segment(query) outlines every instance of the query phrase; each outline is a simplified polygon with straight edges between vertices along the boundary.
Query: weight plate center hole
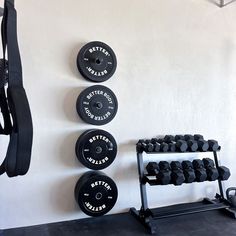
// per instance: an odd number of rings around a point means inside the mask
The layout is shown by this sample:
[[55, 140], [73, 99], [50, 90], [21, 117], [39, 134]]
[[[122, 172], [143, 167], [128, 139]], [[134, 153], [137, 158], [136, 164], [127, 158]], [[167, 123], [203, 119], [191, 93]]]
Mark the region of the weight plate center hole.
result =
[[103, 108], [103, 104], [100, 102], [98, 102], [95, 104], [97, 109], [102, 109]]
[[98, 58], [96, 58], [95, 61], [96, 64], [99, 65], [102, 63], [102, 59]]
[[97, 146], [95, 150], [96, 152], [98, 154], [102, 153], [102, 149], [99, 145], [98, 148]]
[[102, 197], [103, 196], [102, 193], [98, 192], [95, 197], [97, 199], [95, 200], [100, 200]]

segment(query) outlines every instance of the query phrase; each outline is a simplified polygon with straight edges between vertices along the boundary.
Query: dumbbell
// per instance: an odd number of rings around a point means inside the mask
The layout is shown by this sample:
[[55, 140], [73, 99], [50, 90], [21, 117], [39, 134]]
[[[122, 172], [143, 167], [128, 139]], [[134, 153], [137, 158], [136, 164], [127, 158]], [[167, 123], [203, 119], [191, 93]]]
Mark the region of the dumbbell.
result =
[[210, 151], [215, 151], [219, 150], [220, 147], [219, 146], [218, 142], [215, 140], [208, 140], [209, 148]]
[[145, 150], [143, 150], [143, 146], [142, 143], [138, 142], [136, 145], [136, 151], [140, 153], [141, 153]]
[[163, 152], [168, 152], [169, 148], [169, 146], [166, 142], [165, 143], [163, 139], [157, 139], [157, 141], [160, 145], [160, 151]]
[[191, 183], [195, 181], [196, 177], [193, 167], [193, 165], [191, 161], [183, 161], [182, 164], [183, 171], [185, 178], [185, 183]]
[[166, 135], [164, 138], [164, 142], [167, 143], [169, 148], [168, 149], [169, 152], [175, 152], [176, 150], [176, 143], [174, 142], [175, 140], [174, 141], [174, 136], [170, 135]]
[[206, 141], [204, 139], [203, 135], [197, 134], [196, 134], [192, 137], [194, 137], [194, 140], [196, 140], [198, 144], [198, 150], [202, 152], [204, 152], [208, 151], [209, 147], [209, 143]]
[[160, 163], [159, 161], [159, 170], [160, 170], [157, 176], [158, 183], [162, 185], [166, 185], [170, 184], [171, 180], [171, 172], [169, 163], [165, 161], [161, 161]]
[[182, 135], [177, 135], [176, 134], [175, 139], [176, 142], [180, 140], [184, 140], [184, 136]]
[[196, 152], [198, 149], [198, 142], [195, 140], [193, 135], [187, 134], [185, 136], [184, 134], [184, 139], [187, 143], [188, 147], [188, 151], [192, 152]]
[[194, 134], [194, 140], [198, 141], [199, 140], [204, 140], [204, 136], [200, 134]]
[[159, 141], [155, 138], [154, 138], [150, 140], [152, 141], [151, 142], [154, 146], [154, 150], [152, 151], [156, 152], [160, 152], [161, 146], [157, 141]]
[[207, 176], [207, 180], [212, 181], [214, 181], [218, 179], [219, 177], [219, 173], [217, 169], [215, 168], [214, 161], [212, 159], [208, 158], [204, 158], [203, 161], [204, 165], [206, 169]]
[[170, 165], [171, 167], [172, 172], [171, 173], [171, 182], [175, 185], [182, 185], [184, 183], [185, 179], [185, 177], [183, 173], [182, 167], [180, 162], [176, 161], [172, 161]]
[[193, 163], [194, 171], [195, 169], [196, 181], [199, 182], [203, 182], [207, 180], [207, 175], [205, 167], [204, 169], [204, 164], [202, 160], [198, 159], [195, 160], [191, 163]]
[[187, 147], [187, 142], [183, 140], [176, 139], [176, 135], [175, 137], [171, 135], [167, 135], [164, 137], [164, 141], [170, 143], [174, 144], [176, 148], [176, 151], [185, 152], [187, 151], [188, 145]]
[[146, 169], [149, 175], [155, 175], [156, 176], [159, 172], [159, 167], [158, 163], [154, 162], [149, 162], [147, 166], [146, 165]]
[[139, 144], [138, 146], [140, 150], [147, 152], [153, 152], [154, 148], [154, 145], [152, 144], [150, 140], [146, 140], [140, 139], [138, 143], [141, 143], [141, 145]]
[[225, 181], [223, 180], [228, 180], [231, 174], [229, 169], [228, 168], [224, 166], [219, 166], [221, 167], [218, 167], [219, 176], [220, 180]]

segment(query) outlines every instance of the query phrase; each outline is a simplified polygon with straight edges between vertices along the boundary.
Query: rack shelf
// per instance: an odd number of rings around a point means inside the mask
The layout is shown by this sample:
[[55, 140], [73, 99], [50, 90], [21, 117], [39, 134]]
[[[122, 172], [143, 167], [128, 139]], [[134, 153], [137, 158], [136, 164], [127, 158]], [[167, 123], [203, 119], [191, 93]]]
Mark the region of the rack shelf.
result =
[[[222, 181], [218, 178], [219, 194], [217, 192], [215, 199], [211, 200], [205, 197], [202, 202], [187, 203], [169, 206], [159, 208], [149, 209], [148, 204], [146, 186], [147, 183], [152, 186], [159, 186], [156, 181], [153, 175], [146, 174], [144, 170], [143, 156], [143, 152], [137, 151], [137, 160], [139, 176], [139, 180], [141, 200], [141, 208], [139, 211], [134, 208], [130, 208], [130, 213], [152, 234], [156, 234], [156, 228], [153, 220], [171, 217], [189, 214], [193, 214], [201, 212], [216, 210], [220, 210], [227, 214], [236, 220], [236, 209], [231, 208], [229, 202], [225, 199], [222, 185]], [[216, 168], [220, 167], [219, 166], [217, 154], [220, 150], [212, 152], [195, 152], [196, 154], [201, 153], [212, 153], [214, 157]], [[158, 155], [167, 154], [169, 155], [174, 154], [189, 154], [194, 152], [187, 152], [183, 153], [177, 152], [169, 152], [165, 153], [157, 152], [151, 152], [145, 154], [154, 154]]]

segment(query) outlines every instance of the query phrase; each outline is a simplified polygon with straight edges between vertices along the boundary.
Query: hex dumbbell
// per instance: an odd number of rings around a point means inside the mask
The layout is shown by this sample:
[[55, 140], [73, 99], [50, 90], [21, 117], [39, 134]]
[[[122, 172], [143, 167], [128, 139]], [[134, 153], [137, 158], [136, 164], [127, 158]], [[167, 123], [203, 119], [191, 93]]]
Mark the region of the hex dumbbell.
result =
[[185, 140], [175, 139], [175, 137], [171, 135], [166, 135], [164, 138], [165, 142], [171, 143], [175, 145], [176, 150], [174, 151], [186, 152], [188, 148], [187, 143]]
[[171, 172], [169, 163], [165, 161], [161, 161], [160, 163], [159, 161], [159, 168], [160, 170], [157, 176], [158, 183], [162, 185], [166, 185], [170, 184], [171, 180]]
[[198, 141], [199, 140], [204, 140], [204, 136], [200, 134], [194, 134], [194, 140]]
[[189, 134], [185, 134], [187, 135], [184, 135], [184, 139], [187, 143], [188, 147], [188, 151], [192, 152], [196, 152], [198, 149], [198, 143], [195, 139], [194, 141], [194, 136]]
[[159, 166], [157, 162], [149, 162], [147, 166], [146, 167], [147, 173], [150, 175], [156, 175], [154, 176], [158, 175], [159, 171]]
[[196, 177], [195, 172], [193, 168], [193, 165], [191, 161], [183, 161], [182, 164], [183, 171], [185, 178], [185, 183], [191, 183], [195, 181]]
[[185, 177], [183, 173], [182, 167], [180, 162], [176, 161], [172, 161], [170, 165], [171, 167], [172, 172], [171, 173], [171, 182], [175, 185], [182, 185], [184, 183], [185, 179]]
[[218, 167], [219, 176], [220, 180], [225, 181], [223, 180], [228, 180], [231, 175], [230, 171], [227, 167], [223, 166], [219, 166], [221, 167]]
[[202, 152], [204, 152], [208, 151], [209, 147], [209, 146], [208, 142], [202, 139], [198, 140], [198, 150]]
[[192, 137], [194, 137], [194, 140], [196, 140], [198, 144], [198, 151], [203, 152], [204, 152], [208, 151], [209, 147], [209, 143], [206, 141], [204, 139], [203, 135], [197, 134], [196, 134]]
[[151, 142], [150, 140], [141, 140], [143, 139], [139, 140], [137, 148], [139, 149], [137, 150], [148, 152], [153, 152], [154, 148], [154, 146]]
[[208, 140], [209, 148], [210, 151], [215, 151], [219, 150], [220, 147], [219, 146], [218, 142], [215, 140]]
[[219, 173], [217, 169], [215, 168], [214, 161], [212, 159], [208, 158], [204, 158], [203, 161], [204, 165], [206, 169], [207, 176], [207, 180], [212, 181], [214, 181], [218, 179], [219, 177]]
[[169, 145], [162, 139], [158, 139], [157, 142], [160, 143], [160, 151], [163, 152], [168, 152], [169, 148]]
[[176, 134], [175, 139], [176, 142], [180, 140], [184, 140], [184, 136], [182, 135], [177, 135]]
[[155, 138], [151, 139], [151, 141], [154, 146], [154, 150], [152, 151], [156, 152], [160, 152], [161, 146], [160, 148], [160, 143], [156, 142], [159, 141]]
[[198, 159], [195, 160], [191, 163], [193, 163], [194, 171], [195, 169], [196, 181], [199, 182], [203, 182], [207, 180], [207, 175], [205, 167], [204, 169], [204, 164], [202, 160]]

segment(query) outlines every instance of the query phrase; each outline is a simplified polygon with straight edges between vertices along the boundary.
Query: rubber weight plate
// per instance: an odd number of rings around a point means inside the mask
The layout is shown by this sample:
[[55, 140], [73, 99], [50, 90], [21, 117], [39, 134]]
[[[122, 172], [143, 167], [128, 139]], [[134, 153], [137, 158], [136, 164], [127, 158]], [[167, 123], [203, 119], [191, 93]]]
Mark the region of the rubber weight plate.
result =
[[117, 112], [118, 108], [118, 102], [116, 97], [114, 93], [108, 88], [104, 86], [99, 85], [95, 85], [95, 86], [88, 87], [88, 88], [83, 91], [82, 91], [77, 100], [76, 106], [77, 110], [78, 113], [81, 118], [81, 119], [90, 124], [97, 125], [103, 125], [109, 123], [115, 116]]
[[82, 164], [88, 168], [95, 170], [101, 170], [108, 167], [114, 160], [116, 156], [117, 152], [117, 144], [113, 136], [109, 133], [103, 130], [99, 130], [98, 129], [94, 130], [89, 130], [84, 132], [78, 139], [76, 145], [76, 154], [78, 159]]
[[82, 75], [85, 78], [91, 81], [96, 82], [102, 82], [108, 80], [115, 72], [117, 66], [117, 62], [115, 54], [111, 48], [107, 45], [104, 43], [96, 41], [89, 43], [82, 47], [82, 48], [79, 52], [77, 58], [77, 66], [79, 71]]
[[89, 171], [83, 175], [78, 181], [75, 188], [75, 198], [82, 211], [86, 214], [94, 217], [101, 216], [109, 212], [114, 206], [117, 200], [118, 195], [118, 191], [115, 183], [112, 179], [107, 176], [102, 172], [98, 171]]

